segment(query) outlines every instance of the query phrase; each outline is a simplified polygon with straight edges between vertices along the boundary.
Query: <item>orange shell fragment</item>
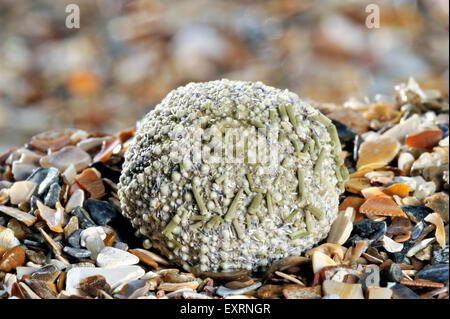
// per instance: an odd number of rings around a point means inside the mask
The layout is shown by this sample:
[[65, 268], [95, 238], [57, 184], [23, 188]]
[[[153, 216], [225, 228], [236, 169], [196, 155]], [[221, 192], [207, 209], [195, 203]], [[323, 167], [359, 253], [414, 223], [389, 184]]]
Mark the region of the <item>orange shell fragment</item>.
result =
[[363, 219], [364, 215], [359, 212], [359, 209], [361, 205], [365, 202], [365, 199], [359, 197], [353, 196], [348, 196], [350, 197], [346, 197], [339, 207], [339, 211], [345, 211], [348, 207], [352, 207], [355, 211], [356, 212], [355, 217], [353, 222], [357, 222]]
[[379, 168], [385, 166], [394, 159], [400, 149], [400, 143], [395, 139], [391, 137], [380, 137], [375, 139], [366, 141], [361, 144], [359, 151], [359, 158], [357, 164], [357, 169], [358, 171], [369, 167], [373, 169]]
[[416, 148], [431, 149], [438, 144], [438, 143], [442, 138], [442, 130], [425, 130], [423, 131], [411, 133], [406, 136], [405, 143], [407, 146]]
[[409, 193], [411, 189], [407, 184], [394, 184], [384, 189], [384, 193], [385, 193], [392, 196], [395, 195], [402, 197], [402, 198], [408, 196]]
[[352, 207], [356, 210], [354, 211], [358, 211], [360, 207], [365, 201], [365, 199], [359, 197], [353, 196], [347, 196], [342, 202], [339, 207], [339, 211], [345, 211], [348, 207]]
[[369, 199], [373, 197], [382, 196], [386, 196], [386, 195], [380, 187], [368, 187], [370, 188], [363, 189], [361, 192], [364, 197], [364, 198]]
[[136, 129], [132, 128], [133, 129], [130, 129], [118, 132], [116, 135], [120, 140], [122, 144], [123, 143], [124, 143], [134, 136], [136, 132]]
[[398, 206], [394, 200], [388, 196], [378, 196], [376, 197], [372, 197], [367, 200], [360, 208], [360, 212], [367, 215], [387, 216], [392, 217], [402, 217], [406, 218], [406, 216], [402, 209]]
[[101, 151], [94, 157], [93, 162], [96, 162], [100, 161], [105, 163], [110, 157], [117, 146], [121, 144], [121, 140], [118, 138], [114, 138], [103, 142], [103, 143]]

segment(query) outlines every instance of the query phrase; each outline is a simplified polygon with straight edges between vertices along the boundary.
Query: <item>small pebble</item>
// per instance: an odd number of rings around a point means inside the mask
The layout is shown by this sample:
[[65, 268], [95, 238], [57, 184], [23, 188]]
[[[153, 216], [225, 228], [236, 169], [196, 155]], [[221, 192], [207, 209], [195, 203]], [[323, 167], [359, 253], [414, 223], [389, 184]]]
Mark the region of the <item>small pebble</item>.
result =
[[59, 201], [61, 190], [61, 186], [57, 183], [53, 183], [50, 187], [46, 196], [45, 195], [44, 204], [47, 206], [52, 207], [50, 208], [55, 208], [56, 203]]
[[93, 227], [97, 226], [93, 220], [91, 218], [87, 212], [83, 208], [78, 206], [71, 212], [71, 214], [77, 216], [79, 222], [79, 226], [83, 229], [85, 229], [89, 227]]
[[414, 291], [404, 285], [396, 284], [393, 286], [389, 288], [392, 290], [392, 299], [421, 299], [419, 295], [417, 295]]
[[72, 233], [67, 239], [68, 242], [72, 247], [77, 248], [81, 248], [80, 241], [82, 229], [76, 229], [76, 230], [72, 232]]
[[388, 282], [400, 282], [400, 281], [403, 277], [401, 268], [395, 263], [392, 263], [380, 271], [380, 282], [381, 286], [386, 286]]
[[425, 279], [429, 280], [446, 284], [448, 282], [449, 276], [449, 264], [444, 263], [442, 264], [435, 264], [425, 268], [421, 270], [416, 274], [416, 278], [419, 279]]
[[71, 256], [79, 259], [88, 258], [91, 256], [91, 252], [89, 250], [85, 249], [75, 248], [67, 246], [63, 248], [63, 251]]
[[434, 264], [440, 264], [442, 263], [449, 264], [449, 247], [448, 244], [445, 248], [439, 249], [435, 249], [433, 252], [433, 256], [431, 260], [431, 263]]
[[113, 221], [118, 218], [119, 214], [114, 207], [109, 203], [105, 201], [102, 201], [89, 198], [87, 201], [87, 207], [93, 220], [99, 225], [104, 226], [109, 224]]
[[372, 241], [372, 242], [376, 242], [381, 239], [386, 232], [387, 228], [386, 221], [379, 222], [373, 221], [369, 219], [364, 219], [360, 221], [355, 223], [354, 223], [352, 232], [350, 237], [344, 245], [346, 246], [349, 245], [353, 246], [356, 241], [363, 239], [368, 239]]

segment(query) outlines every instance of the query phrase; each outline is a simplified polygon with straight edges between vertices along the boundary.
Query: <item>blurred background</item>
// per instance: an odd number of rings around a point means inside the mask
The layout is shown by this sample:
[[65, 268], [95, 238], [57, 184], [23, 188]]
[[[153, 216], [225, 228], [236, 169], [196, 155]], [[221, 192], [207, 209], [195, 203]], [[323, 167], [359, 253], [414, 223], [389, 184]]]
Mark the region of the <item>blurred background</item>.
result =
[[[184, 1], [144, 0], [0, 0], [0, 152], [28, 141], [33, 134], [50, 129], [73, 126], [85, 129], [112, 133], [132, 126], [171, 90], [190, 81], [204, 81], [222, 78], [249, 80], [260, 80], [269, 85], [292, 90], [302, 96], [321, 102], [341, 103], [350, 97], [371, 98], [378, 93], [392, 95], [394, 85], [412, 76], [425, 88], [440, 89], [448, 98], [449, 72], [449, 0], [397, 1], [312, 1], [271, 0], [263, 1], [229, 0], [223, 1], [199, 0]], [[371, 3], [378, 5], [380, 10], [380, 29], [366, 28], [366, 6]], [[66, 6], [73, 3], [80, 7], [80, 29], [66, 28]]]

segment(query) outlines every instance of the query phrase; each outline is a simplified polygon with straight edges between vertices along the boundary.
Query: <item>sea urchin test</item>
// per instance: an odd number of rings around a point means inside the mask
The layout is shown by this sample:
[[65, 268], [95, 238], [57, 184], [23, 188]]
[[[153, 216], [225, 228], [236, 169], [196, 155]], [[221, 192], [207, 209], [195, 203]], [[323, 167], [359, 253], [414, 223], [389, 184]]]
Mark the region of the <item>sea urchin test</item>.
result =
[[258, 82], [224, 80], [199, 83], [190, 83], [171, 92], [138, 123], [136, 135], [126, 154], [119, 185], [119, 195], [123, 212], [140, 234], [172, 261], [188, 270], [213, 271], [237, 269], [265, 269], [272, 261], [288, 256], [300, 254], [325, 238], [338, 213], [339, 195], [343, 192], [348, 173], [340, 156], [341, 147], [335, 127], [329, 119], [294, 93], [277, 89]]

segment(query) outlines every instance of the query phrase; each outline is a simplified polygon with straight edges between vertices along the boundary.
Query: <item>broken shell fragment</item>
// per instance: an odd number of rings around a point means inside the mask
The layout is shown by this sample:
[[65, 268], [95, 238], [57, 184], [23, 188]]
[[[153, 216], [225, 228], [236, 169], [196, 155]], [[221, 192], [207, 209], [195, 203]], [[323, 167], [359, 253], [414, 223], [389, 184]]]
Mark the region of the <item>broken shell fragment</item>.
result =
[[105, 187], [102, 180], [92, 168], [87, 168], [80, 174], [75, 177], [75, 181], [85, 190], [89, 193], [91, 198], [98, 199], [102, 197], [105, 193]]
[[438, 213], [434, 213], [430, 214], [424, 218], [424, 221], [428, 222], [432, 224], [436, 227], [435, 235], [437, 241], [441, 247], [442, 248], [444, 248], [446, 244], [446, 235], [445, 233], [443, 221], [441, 217]]
[[325, 280], [322, 285], [323, 295], [334, 294], [338, 295], [341, 299], [364, 299], [364, 297], [362, 289], [361, 284], [350, 284], [336, 281], [332, 280]]
[[33, 193], [37, 186], [34, 182], [26, 181], [18, 181], [20, 182], [15, 182], [13, 185], [9, 190], [10, 203], [14, 205], [17, 205], [24, 202], [29, 201]]
[[400, 208], [394, 200], [387, 196], [375, 196], [377, 197], [372, 197], [367, 200], [360, 208], [360, 212], [364, 214], [371, 214], [379, 216], [400, 217], [406, 218], [406, 216], [402, 209]]
[[447, 193], [443, 192], [438, 192], [424, 199], [425, 206], [431, 209], [435, 212], [439, 214], [445, 223], [449, 223], [449, 196]]
[[406, 136], [405, 140], [405, 144], [410, 147], [428, 149], [430, 149], [437, 145], [442, 138], [442, 131], [438, 129], [439, 130], [426, 130], [418, 132], [411, 133]]
[[350, 178], [347, 182], [346, 180], [345, 187], [346, 191], [356, 194], [362, 194], [362, 191], [372, 186], [370, 183], [369, 179], [365, 177], [359, 177], [357, 178]]
[[56, 209], [53, 209], [43, 204], [39, 201], [37, 201], [37, 205], [38, 209], [36, 212], [37, 216], [44, 220], [49, 228], [53, 231], [58, 233], [62, 233], [65, 231], [62, 227], [64, 220], [64, 209], [58, 201], [56, 204]]
[[362, 143], [359, 150], [359, 155], [357, 165], [357, 170], [363, 170], [366, 166], [374, 169], [385, 166], [394, 159], [400, 149], [400, 143], [396, 139], [389, 137], [379, 137], [374, 139], [368, 140]]
[[20, 247], [19, 246], [15, 246], [4, 253], [0, 260], [0, 271], [9, 272], [24, 264], [25, 262], [25, 258], [26, 258], [24, 250]]
[[374, 287], [370, 287], [367, 289], [368, 299], [391, 299], [392, 295], [392, 291], [390, 288]]
[[333, 266], [337, 265], [335, 261], [328, 256], [323, 253], [319, 251], [315, 251], [312, 255], [312, 262], [313, 272], [315, 273], [320, 272], [321, 269], [325, 267]]
[[2, 212], [9, 216], [14, 218], [28, 226], [30, 226], [34, 224], [37, 220], [38, 219], [34, 216], [28, 213], [26, 213], [20, 210], [15, 208], [2, 205], [0, 205], [0, 212]]
[[77, 172], [82, 170], [87, 167], [91, 161], [90, 155], [84, 151], [74, 146], [66, 146], [60, 150], [52, 153], [49, 155], [42, 157], [40, 161], [41, 166], [45, 168], [50, 167], [54, 167], [58, 168], [60, 172], [64, 172], [70, 165], [74, 165]]
[[331, 229], [327, 238], [327, 242], [341, 245], [345, 243], [349, 237], [351, 233], [353, 228], [353, 224], [349, 216], [344, 213], [340, 213], [332, 225]]
[[386, 236], [383, 236], [382, 240], [383, 244], [383, 246], [386, 250], [387, 251], [393, 253], [401, 251], [403, 248], [403, 244], [395, 242], [395, 241], [390, 238]]
[[402, 197], [402, 198], [408, 196], [408, 195], [411, 190], [411, 188], [406, 184], [394, 184], [384, 189], [383, 192], [385, 192], [387, 194], [392, 196], [395, 195]]

